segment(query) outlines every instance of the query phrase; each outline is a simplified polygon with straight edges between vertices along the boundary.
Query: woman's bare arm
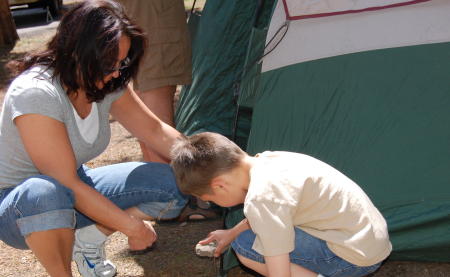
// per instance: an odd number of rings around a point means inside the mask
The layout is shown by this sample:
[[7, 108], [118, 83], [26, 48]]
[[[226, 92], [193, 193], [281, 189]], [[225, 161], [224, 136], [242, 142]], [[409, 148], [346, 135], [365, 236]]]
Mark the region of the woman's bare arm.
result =
[[148, 109], [148, 107], [143, 103], [132, 89], [128, 87], [125, 93], [120, 98], [113, 102], [111, 109], [112, 116], [128, 130], [134, 136], [141, 141], [145, 142], [147, 146], [160, 154], [167, 159], [170, 160], [170, 150], [174, 142], [181, 134], [175, 129], [162, 121]]
[[[19, 131], [23, 143], [27, 152], [37, 169], [43, 174], [52, 177], [73, 191], [75, 196], [75, 208], [95, 221], [111, 229], [120, 231], [128, 236], [132, 238], [130, 247], [134, 249], [142, 249], [146, 247], [154, 241], [153, 234], [151, 234], [143, 222], [132, 217], [94, 189], [83, 182], [78, 178], [75, 158], [65, 126], [62, 122], [56, 120], [49, 117], [37, 114], [28, 114], [17, 117], [14, 121]], [[140, 237], [141, 241], [134, 239], [136, 237]]]

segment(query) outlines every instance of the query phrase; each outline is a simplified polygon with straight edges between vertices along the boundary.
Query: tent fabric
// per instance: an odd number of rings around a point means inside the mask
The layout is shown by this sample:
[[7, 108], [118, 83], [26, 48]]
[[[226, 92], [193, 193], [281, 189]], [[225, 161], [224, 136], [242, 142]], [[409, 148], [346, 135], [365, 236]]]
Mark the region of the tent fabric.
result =
[[[200, 19], [197, 24], [196, 34], [201, 34], [201, 36], [197, 35], [193, 38], [193, 80], [191, 85], [183, 87], [175, 116], [176, 128], [187, 135], [205, 131], [214, 131], [230, 137], [233, 135], [234, 120], [236, 113], [235, 97], [237, 81], [240, 77], [247, 50], [248, 38], [250, 33], [256, 7], [256, 1], [243, 1], [233, 0], [226, 1], [210, 0], [206, 3]], [[237, 136], [246, 138], [247, 134], [240, 129], [249, 127], [250, 122], [246, 125], [239, 129]]]
[[[250, 155], [266, 150], [285, 150], [305, 153], [329, 163], [357, 182], [367, 193], [386, 218], [394, 248], [391, 259], [425, 261], [450, 261], [450, 115], [450, 43], [448, 13], [450, 2], [446, 0], [434, 0], [422, 3], [382, 10], [292, 21], [278, 35], [282, 40], [272, 48], [266, 44], [285, 21], [280, 1], [264, 1], [263, 11], [252, 1], [232, 1], [208, 0], [204, 9], [193, 44], [193, 84], [183, 89], [176, 116], [177, 128], [186, 134], [204, 131], [214, 131], [232, 137], [234, 125], [240, 127], [243, 119], [248, 126], [237, 131], [239, 138], [246, 141], [241, 145]], [[242, 209], [231, 209], [225, 221], [226, 228], [230, 228], [242, 218]], [[223, 262], [225, 271], [238, 263], [229, 251]], [[251, 120], [236, 117], [236, 112], [244, 107], [253, 111]], [[378, 39], [368, 46], [362, 47], [373, 35]], [[298, 21], [302, 26], [296, 27]]]
[[[450, 138], [450, 92], [449, 79], [450, 37], [448, 12], [450, 1], [436, 0], [430, 2], [381, 11], [295, 21], [290, 23], [289, 29], [277, 47], [262, 60], [262, 64], [255, 64], [243, 80], [240, 104], [254, 108], [247, 152], [253, 154], [266, 150], [285, 150], [305, 153], [318, 158], [332, 165], [360, 184], [386, 218], [394, 248], [390, 259], [450, 262], [450, 150], [449, 146]], [[284, 20], [283, 8], [278, 1], [265, 40], [266, 45]], [[248, 55], [258, 56], [262, 54], [261, 48], [256, 47]], [[257, 40], [249, 45], [259, 45]]]
[[[434, 0], [418, 4], [381, 10], [327, 17], [314, 18], [289, 22], [289, 29], [286, 35], [272, 52], [263, 59], [262, 66], [262, 72], [268, 71], [285, 66], [302, 62], [323, 58], [352, 53], [379, 49], [432, 43], [447, 42], [450, 38], [450, 18], [449, 14], [450, 8], [450, 0]], [[286, 21], [282, 0], [278, 2], [270, 22], [266, 43], [274, 36], [276, 32]], [[288, 2], [304, 3], [296, 0]]]
[[254, 104], [251, 130], [247, 150], [251, 154], [269, 150], [285, 150], [309, 154], [330, 164], [351, 178], [363, 188], [386, 218], [394, 249], [391, 258], [403, 260], [450, 261], [450, 162], [450, 89], [449, 82], [450, 62], [450, 43], [435, 44], [386, 49], [345, 55], [297, 64], [263, 73], [259, 78], [260, 97]]
[[286, 17], [289, 20], [295, 20], [318, 17], [338, 15], [349, 13], [353, 13], [378, 10], [397, 7], [425, 2], [430, 0], [324, 0], [316, 1], [318, 0], [310, 1], [286, 0], [282, 0]]

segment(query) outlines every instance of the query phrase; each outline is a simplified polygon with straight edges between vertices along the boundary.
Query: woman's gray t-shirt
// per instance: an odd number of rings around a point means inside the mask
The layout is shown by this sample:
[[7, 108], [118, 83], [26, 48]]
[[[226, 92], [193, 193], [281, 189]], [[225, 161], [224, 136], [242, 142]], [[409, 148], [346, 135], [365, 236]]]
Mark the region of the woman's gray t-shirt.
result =
[[47, 70], [43, 67], [37, 66], [19, 75], [11, 84], [6, 94], [0, 118], [0, 189], [16, 186], [28, 177], [40, 174], [25, 150], [17, 128], [13, 121], [16, 117], [27, 114], [40, 114], [57, 120], [65, 124], [78, 167], [102, 153], [106, 148], [110, 139], [109, 111], [112, 103], [122, 95], [123, 91], [108, 94], [102, 101], [97, 103], [98, 110], [99, 128], [98, 136], [92, 144], [85, 141], [80, 133], [76, 123], [71, 103], [66, 92], [62, 87], [58, 78], [52, 78], [52, 70]]

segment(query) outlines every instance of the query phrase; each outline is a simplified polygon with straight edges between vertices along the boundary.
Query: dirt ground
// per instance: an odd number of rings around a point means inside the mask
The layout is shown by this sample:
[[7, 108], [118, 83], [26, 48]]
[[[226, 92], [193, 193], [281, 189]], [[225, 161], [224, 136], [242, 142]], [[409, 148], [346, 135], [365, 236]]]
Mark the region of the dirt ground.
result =
[[[218, 276], [219, 261], [208, 258], [200, 258], [195, 255], [193, 250], [196, 243], [210, 232], [222, 226], [222, 220], [211, 220], [213, 221], [191, 222], [184, 224], [173, 222], [156, 224], [155, 228], [159, 237], [155, 247], [146, 253], [130, 253], [127, 248], [127, 241], [124, 235], [117, 233], [111, 236], [107, 245], [107, 255], [118, 267], [118, 277], [157, 276], [188, 276]], [[100, 156], [88, 164], [95, 167], [121, 162], [141, 160], [141, 157], [137, 141], [115, 121], [111, 120], [112, 137], [108, 149]], [[0, 277], [28, 277], [47, 276], [45, 271], [30, 251], [25, 251], [14, 249], [0, 242]], [[450, 263], [402, 262], [388, 260], [372, 277], [450, 277]], [[49, 31], [19, 41], [13, 49], [0, 49], [0, 103], [3, 103], [3, 99], [9, 80], [4, 66], [6, 62], [42, 45], [54, 33]], [[228, 277], [235, 277], [255, 276], [237, 267], [228, 272]], [[73, 263], [74, 276], [79, 276]]]

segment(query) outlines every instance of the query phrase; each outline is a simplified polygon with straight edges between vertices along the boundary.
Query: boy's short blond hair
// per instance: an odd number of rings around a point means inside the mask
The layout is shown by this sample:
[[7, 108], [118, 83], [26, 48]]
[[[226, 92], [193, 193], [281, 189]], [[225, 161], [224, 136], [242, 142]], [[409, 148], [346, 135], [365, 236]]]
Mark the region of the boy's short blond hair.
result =
[[227, 138], [219, 134], [210, 132], [204, 132], [187, 137], [181, 138], [174, 143], [171, 153], [171, 165], [174, 171], [179, 188], [183, 193], [198, 196], [211, 193], [210, 184], [213, 178], [229, 171], [239, 166], [240, 162], [245, 158], [246, 153], [242, 150], [237, 145]]

